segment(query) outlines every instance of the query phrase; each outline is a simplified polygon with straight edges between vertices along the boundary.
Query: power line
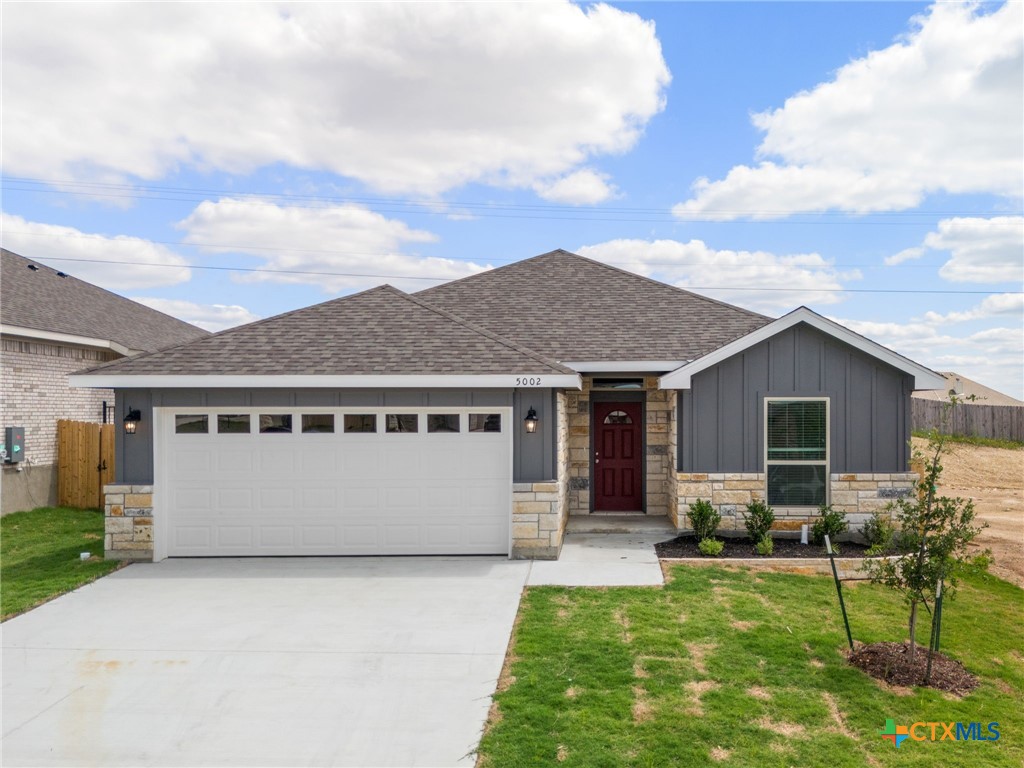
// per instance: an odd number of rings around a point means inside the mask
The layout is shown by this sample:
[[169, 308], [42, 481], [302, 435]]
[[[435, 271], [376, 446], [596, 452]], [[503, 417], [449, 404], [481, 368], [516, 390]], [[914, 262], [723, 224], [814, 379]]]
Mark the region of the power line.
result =
[[[193, 247], [241, 252], [262, 251], [292, 253], [305, 253], [373, 258], [385, 258], [397, 254], [343, 251], [334, 249], [320, 249], [251, 245], [199, 242], [168, 241], [139, 238], [147, 243], [185, 247]], [[752, 261], [730, 264], [729, 267], [746, 266], [780, 266], [801, 267], [809, 269], [840, 268], [876, 268], [883, 265], [876, 263], [863, 263], [781, 264], [771, 261]], [[75, 238], [107, 240], [111, 239], [103, 235], [83, 233], [65, 234], [6, 230], [7, 234], [58, 239]], [[624, 261], [604, 261], [603, 263], [620, 266], [629, 265], [639, 265], [668, 267], [705, 265], [700, 261], [650, 261], [636, 259]], [[508, 257], [493, 259], [480, 259], [476, 257], [444, 256], [425, 256], [424, 258], [482, 263], [495, 262], [511, 263], [519, 259]], [[900, 263], [893, 265], [884, 265], [888, 268], [919, 269], [933, 269], [933, 265]], [[777, 257], [782, 259], [808, 255], [803, 253]]]
[[[375, 273], [353, 273], [294, 270], [281, 270], [265, 268], [253, 268], [201, 265], [154, 264], [142, 262], [45, 256], [36, 259], [42, 261], [63, 261], [114, 264], [133, 266], [173, 268], [178, 269], [197, 269], [242, 272], [318, 276], [363, 277], [382, 279], [439, 281], [444, 282], [457, 279], [449, 276], [441, 277], [394, 275]], [[1024, 291], [976, 291], [954, 290], [897, 289], [813, 288], [722, 286], [682, 286], [687, 290], [767, 291], [772, 292], [804, 292], [819, 293], [824, 292], [906, 294], [990, 295], [994, 293], [1015, 295]]]
[[[210, 195], [229, 196], [239, 204], [256, 205], [275, 200], [305, 202], [292, 207], [316, 208], [326, 203], [389, 206], [375, 209], [376, 212], [443, 216], [458, 215], [460, 209], [469, 209], [474, 217], [584, 221], [722, 223], [720, 216], [756, 217], [727, 223], [794, 223], [793, 216], [813, 216], [813, 220], [802, 220], [796, 223], [825, 224], [868, 224], [874, 226], [905, 226], [929, 221], [935, 217], [1020, 215], [1016, 212], [938, 211], [879, 211], [862, 214], [834, 211], [797, 214], [784, 210], [713, 209], [697, 213], [680, 215], [664, 208], [582, 205], [496, 203], [429, 199], [318, 195], [147, 185], [17, 177], [6, 177], [6, 190], [36, 193], [85, 195], [100, 197], [177, 202], [192, 202]], [[905, 219], [901, 221], [863, 221], [864, 216]], [[836, 221], [840, 217], [847, 220], [852, 216], [862, 217], [855, 221]], [[38, 186], [10, 186], [11, 182]], [[54, 189], [52, 185], [63, 186], [67, 189]], [[758, 219], [759, 216], [782, 218]]]

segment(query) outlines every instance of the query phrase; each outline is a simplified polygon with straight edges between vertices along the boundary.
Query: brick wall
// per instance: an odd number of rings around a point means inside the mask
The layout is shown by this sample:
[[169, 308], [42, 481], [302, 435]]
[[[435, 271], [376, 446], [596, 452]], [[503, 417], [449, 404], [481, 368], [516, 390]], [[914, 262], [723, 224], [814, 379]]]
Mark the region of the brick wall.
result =
[[121, 356], [113, 352], [51, 343], [3, 338], [0, 371], [0, 390], [3, 394], [0, 412], [1, 426], [25, 426], [25, 459], [36, 465], [48, 465], [56, 462], [56, 421], [61, 418], [93, 422], [101, 422], [103, 400], [114, 406], [113, 390], [70, 388], [67, 375]]

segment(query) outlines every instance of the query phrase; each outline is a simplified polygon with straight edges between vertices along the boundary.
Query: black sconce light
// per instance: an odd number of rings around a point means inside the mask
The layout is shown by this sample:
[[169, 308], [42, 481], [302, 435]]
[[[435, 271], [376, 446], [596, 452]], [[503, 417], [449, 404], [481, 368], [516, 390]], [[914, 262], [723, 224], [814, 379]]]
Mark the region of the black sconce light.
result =
[[524, 421], [526, 433], [535, 433], [538, 422], [538, 417], [534, 408], [530, 407]]
[[138, 424], [141, 420], [141, 412], [137, 409], [130, 409], [124, 419], [124, 428], [125, 434], [135, 434]]

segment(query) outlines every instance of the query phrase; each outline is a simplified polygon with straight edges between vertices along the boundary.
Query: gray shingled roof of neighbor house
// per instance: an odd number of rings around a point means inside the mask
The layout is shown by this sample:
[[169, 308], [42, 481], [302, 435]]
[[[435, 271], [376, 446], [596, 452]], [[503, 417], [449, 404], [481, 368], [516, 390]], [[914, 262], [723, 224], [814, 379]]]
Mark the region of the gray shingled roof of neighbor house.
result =
[[771, 322], [770, 318], [561, 250], [555, 251], [418, 292], [418, 297], [492, 331], [503, 334], [557, 361], [690, 361]]
[[379, 287], [241, 326], [174, 348], [102, 365], [82, 373], [161, 375], [406, 375], [573, 374], [574, 372], [534, 352], [385, 284]]
[[0, 264], [0, 322], [4, 325], [111, 341], [133, 351], [152, 351], [208, 336], [207, 331], [71, 276], [61, 277], [56, 269], [3, 249]]

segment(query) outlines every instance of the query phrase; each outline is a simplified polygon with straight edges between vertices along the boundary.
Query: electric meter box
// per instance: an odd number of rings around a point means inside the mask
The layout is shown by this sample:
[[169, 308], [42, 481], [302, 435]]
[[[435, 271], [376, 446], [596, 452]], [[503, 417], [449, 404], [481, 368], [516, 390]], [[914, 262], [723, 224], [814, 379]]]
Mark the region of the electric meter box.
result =
[[7, 427], [5, 429], [3, 446], [0, 446], [0, 454], [4, 455], [4, 463], [15, 463], [23, 461], [24, 457], [24, 438], [25, 432], [24, 427]]

